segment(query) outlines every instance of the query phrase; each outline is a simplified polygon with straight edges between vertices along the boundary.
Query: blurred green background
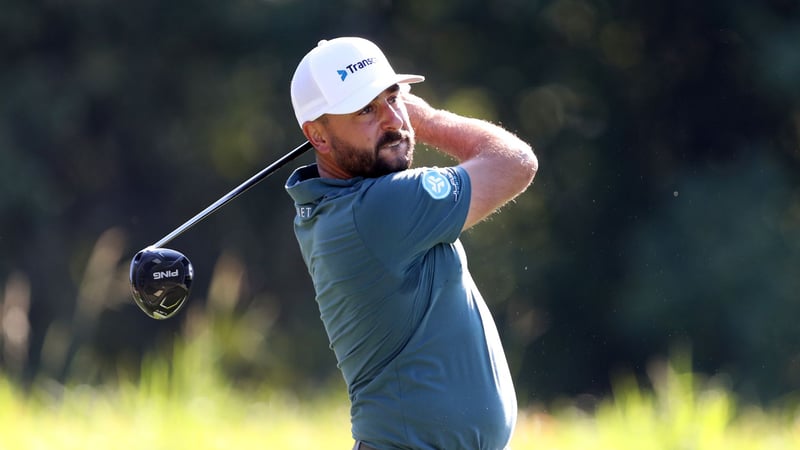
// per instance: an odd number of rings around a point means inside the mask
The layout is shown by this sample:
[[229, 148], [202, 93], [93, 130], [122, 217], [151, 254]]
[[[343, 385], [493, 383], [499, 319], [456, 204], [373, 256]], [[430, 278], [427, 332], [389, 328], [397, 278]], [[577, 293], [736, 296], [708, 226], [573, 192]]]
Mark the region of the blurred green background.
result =
[[[0, 372], [24, 388], [40, 381], [103, 384], [127, 369], [135, 373], [146, 354], [169, 352], [173, 341], [198, 335], [210, 315], [228, 318], [217, 330], [213, 362], [233, 386], [244, 390], [263, 384], [300, 392], [341, 383], [313, 298], [313, 289], [292, 234], [293, 207], [282, 186], [291, 169], [286, 168], [168, 245], [192, 259], [196, 277], [190, 305], [171, 321], [151, 321], [135, 307], [128, 292], [127, 271], [132, 254], [157, 240], [303, 140], [291, 110], [288, 84], [298, 60], [321, 39], [351, 34], [372, 39], [384, 49], [397, 71], [425, 74], [427, 81], [414, 89], [436, 106], [500, 123], [534, 145], [541, 165], [535, 183], [513, 206], [463, 236], [473, 274], [497, 319], [523, 406], [550, 402], [560, 397], [598, 398], [610, 392], [616, 372], [646, 373], [649, 362], [678, 345], [691, 349], [693, 368], [723, 378], [735, 393], [750, 402], [778, 402], [800, 389], [800, 276], [800, 83], [800, 2], [793, 0], [626, 1], [554, 0], [439, 1], [143, 0], [122, 2], [1, 0], [0, 19]], [[438, 156], [421, 150], [417, 160], [434, 163]], [[308, 154], [292, 165], [312, 162]]]

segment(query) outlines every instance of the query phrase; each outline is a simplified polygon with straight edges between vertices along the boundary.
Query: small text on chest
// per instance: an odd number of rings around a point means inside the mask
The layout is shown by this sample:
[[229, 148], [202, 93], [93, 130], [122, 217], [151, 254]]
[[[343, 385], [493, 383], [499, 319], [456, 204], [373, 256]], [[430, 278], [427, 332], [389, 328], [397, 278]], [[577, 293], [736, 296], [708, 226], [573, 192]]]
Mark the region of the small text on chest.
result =
[[302, 218], [310, 218], [312, 214], [312, 207], [304, 206], [300, 206], [296, 207], [297, 216], [298, 216]]

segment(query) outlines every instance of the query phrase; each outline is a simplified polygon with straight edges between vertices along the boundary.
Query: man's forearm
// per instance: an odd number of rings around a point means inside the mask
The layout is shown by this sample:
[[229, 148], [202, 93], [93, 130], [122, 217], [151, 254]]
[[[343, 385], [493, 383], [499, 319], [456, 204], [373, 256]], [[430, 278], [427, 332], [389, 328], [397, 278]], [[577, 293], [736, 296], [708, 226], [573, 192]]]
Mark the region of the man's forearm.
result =
[[503, 128], [482, 120], [464, 117], [447, 111], [434, 109], [417, 96], [406, 97], [406, 103], [415, 133], [417, 142], [423, 143], [453, 157], [461, 163], [482, 155], [493, 154], [510, 158], [520, 158], [524, 159], [532, 156], [532, 150], [527, 144]]

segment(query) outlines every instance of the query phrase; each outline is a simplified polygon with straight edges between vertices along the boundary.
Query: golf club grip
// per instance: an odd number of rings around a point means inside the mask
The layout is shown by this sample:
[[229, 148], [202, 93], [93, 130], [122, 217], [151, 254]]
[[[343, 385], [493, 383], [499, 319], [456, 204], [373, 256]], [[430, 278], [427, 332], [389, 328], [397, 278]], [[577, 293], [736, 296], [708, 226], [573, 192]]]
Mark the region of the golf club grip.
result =
[[204, 219], [224, 205], [242, 194], [279, 169], [286, 164], [312, 148], [310, 142], [306, 141], [282, 157], [253, 176], [180, 226], [151, 246], [157, 248], [162, 247], [184, 232]]

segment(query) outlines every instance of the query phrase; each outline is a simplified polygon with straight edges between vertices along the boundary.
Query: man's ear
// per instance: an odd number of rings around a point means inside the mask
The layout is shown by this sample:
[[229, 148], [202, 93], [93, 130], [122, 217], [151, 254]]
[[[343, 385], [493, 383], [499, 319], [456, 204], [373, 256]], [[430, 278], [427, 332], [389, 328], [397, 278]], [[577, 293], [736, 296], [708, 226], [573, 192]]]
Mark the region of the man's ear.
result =
[[314, 146], [317, 151], [325, 153], [329, 151], [329, 147], [325, 132], [321, 124], [315, 121], [304, 122], [302, 128], [303, 132], [309, 142]]

